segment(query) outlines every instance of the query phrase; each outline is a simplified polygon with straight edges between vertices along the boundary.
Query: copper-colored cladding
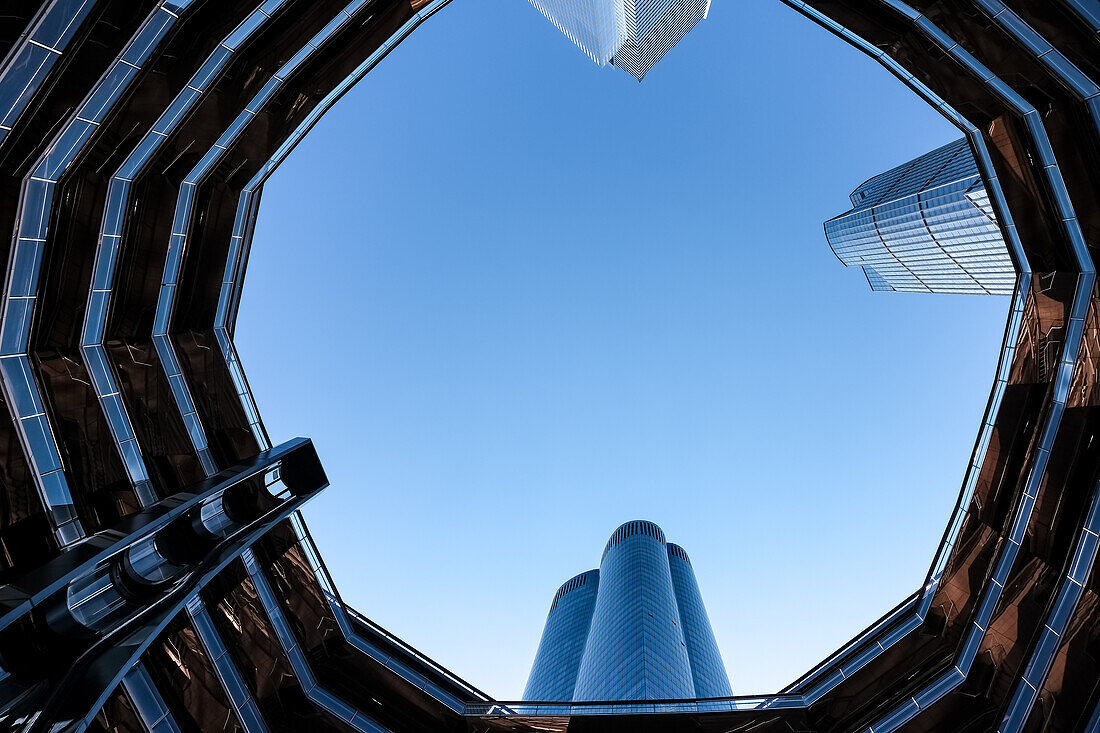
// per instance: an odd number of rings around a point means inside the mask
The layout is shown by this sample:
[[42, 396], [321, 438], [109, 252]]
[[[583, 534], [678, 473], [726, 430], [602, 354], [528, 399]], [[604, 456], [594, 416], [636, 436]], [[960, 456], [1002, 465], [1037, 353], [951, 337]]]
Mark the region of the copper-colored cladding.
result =
[[220, 635], [244, 681], [250, 695], [267, 721], [279, 721], [284, 730], [346, 731], [351, 730], [339, 720], [312, 705], [301, 692], [300, 686], [284, 656], [274, 630], [267, 618], [256, 594], [256, 588], [238, 562], [203, 592], [205, 597], [221, 599], [215, 605], [208, 601], [208, 608]]
[[176, 719], [191, 722], [199, 730], [212, 732], [223, 731], [236, 733], [241, 729], [223, 692], [215, 672], [193, 628], [188, 625], [185, 616], [173, 621], [147, 654], [146, 667]]
[[138, 718], [127, 695], [121, 689], [110, 698], [106, 705], [101, 709], [88, 729], [92, 733], [144, 733], [145, 729]]
[[[307, 652], [320, 683], [333, 693], [347, 700], [378, 701], [362, 708], [380, 723], [395, 730], [408, 729], [439, 730], [463, 725], [460, 716], [440, 707], [428, 694], [390, 674], [369, 657], [348, 644], [341, 631], [322, 588], [288, 525], [284, 523], [268, 534], [257, 548], [257, 555], [264, 567], [265, 576], [279, 598], [283, 612], [293, 625], [298, 641]], [[393, 655], [396, 651], [364, 626], [358, 632], [382, 653]]]
[[[1100, 298], [1091, 291], [1076, 361], [1056, 385], [1063, 354], [1075, 347], [1071, 315], [1082, 268], [1072, 242], [1078, 229], [1091, 256], [1100, 246], [1100, 135], [1092, 109], [1052, 67], [1011, 33], [1025, 23], [1094, 82], [1100, 81], [1100, 37], [1075, 0], [1007, 0], [1018, 26], [995, 20], [992, 0], [912, 0], [916, 20], [887, 0], [789, 0], [792, 6], [845, 26], [946, 101], [979, 131], [1007, 206], [997, 219], [1014, 222], [1031, 274], [1003, 391], [959, 527], [924, 621], [907, 636], [893, 633], [912, 616], [903, 612], [788, 691], [788, 701], [833, 677], [838, 683], [808, 706], [645, 714], [619, 709], [605, 715], [501, 715], [487, 698], [339, 603], [293, 525], [281, 521], [251, 545], [258, 575], [235, 559], [202, 587], [201, 597], [246, 689], [271, 730], [350, 730], [367, 719], [392, 731], [831, 731], [900, 729], [908, 731], [995, 730], [1005, 717], [1022, 675], [1042, 652], [1039, 642], [1073, 559], [1100, 474], [1100, 386]], [[127, 648], [121, 639], [142, 644], [141, 661], [181, 729], [246, 728], [185, 612], [163, 627], [141, 626], [159, 610], [164, 588], [125, 587], [149, 613], [118, 632], [119, 647], [65, 635], [56, 595], [30, 598], [24, 589], [109, 537], [126, 536], [139, 507], [78, 349], [109, 178], [220, 40], [259, 5], [259, 0], [197, 0], [187, 9], [58, 183], [41, 267], [30, 360], [83, 528], [105, 534], [61, 556], [8, 408], [0, 410], [0, 665], [11, 674], [0, 686], [0, 722], [37, 711], [75, 672], [51, 661]], [[106, 345], [156, 494], [170, 506], [204, 476], [150, 335], [180, 181], [272, 74], [345, 5], [335, 0], [288, 0], [265, 26], [239, 48], [219, 78], [135, 181], [126, 220]], [[215, 461], [222, 470], [257, 454], [259, 447], [214, 336], [215, 312], [241, 190], [323, 98], [367, 57], [415, 28], [414, 13], [438, 8], [439, 0], [371, 0], [370, 11], [348, 24], [293, 74], [236, 139], [196, 193], [170, 334]], [[13, 128], [0, 142], [0, 224], [13, 230], [23, 176], [155, 5], [152, 0], [100, 0]], [[1070, 615], [1023, 731], [1081, 731], [1100, 704], [1100, 562]], [[956, 665], [1000, 561], [1031, 477], [1038, 479], [1027, 527], [966, 679], [920, 711], [890, 719]], [[98, 709], [74, 710], [54, 701], [23, 727], [40, 729], [85, 714], [92, 730], [143, 730], [139, 708], [114, 678], [100, 682]], [[0, 56], [13, 49], [39, 9], [37, 3], [15, 0], [0, 13]], [[989, 69], [978, 74], [934, 42], [939, 31]], [[289, 632], [282, 640], [256, 585], [270, 585]], [[1042, 445], [1057, 394], [1066, 402], [1053, 442]], [[1064, 181], [1077, 221], [1066, 224], [1055, 176]], [[1006, 89], [1037, 110], [1031, 121], [1006, 98]], [[1041, 163], [1047, 139], [1059, 166], [1054, 173]], [[11, 237], [2, 236], [0, 261], [9, 262]], [[1045, 472], [1035, 469], [1050, 449]]]

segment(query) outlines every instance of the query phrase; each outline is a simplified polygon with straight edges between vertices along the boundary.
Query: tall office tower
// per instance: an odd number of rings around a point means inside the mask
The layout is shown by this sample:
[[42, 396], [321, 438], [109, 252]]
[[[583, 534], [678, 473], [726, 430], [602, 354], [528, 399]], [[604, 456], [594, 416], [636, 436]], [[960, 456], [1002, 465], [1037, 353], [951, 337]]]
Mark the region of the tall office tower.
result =
[[630, 33], [611, 61], [612, 64], [626, 71], [641, 81], [649, 71], [701, 21], [707, 17], [711, 0], [635, 0], [632, 4], [633, 12], [627, 18], [634, 18], [630, 26]]
[[640, 81], [652, 67], [709, 13], [710, 0], [530, 0], [531, 4], [600, 66], [610, 63], [630, 73]]
[[728, 696], [732, 693], [691, 565], [682, 547], [667, 544], [662, 529], [649, 521], [629, 521], [616, 530], [606, 545], [599, 570], [591, 570], [566, 582], [555, 595], [524, 695], [528, 701], [595, 701], [678, 699]]
[[681, 546], [670, 543], [667, 547], [669, 566], [683, 634], [691, 666], [692, 678], [696, 697], [702, 698], [721, 697], [732, 695], [729, 679], [719, 651], [690, 560], [686, 552]]
[[599, 569], [578, 574], [560, 587], [553, 599], [533, 666], [523, 696], [525, 700], [559, 701], [572, 700], [579, 667], [584, 650], [599, 585]]
[[846, 266], [861, 266], [873, 291], [981, 294], [1012, 294], [1016, 273], [967, 140], [962, 138], [868, 180], [851, 194], [853, 209], [824, 223], [825, 233], [832, 250]]

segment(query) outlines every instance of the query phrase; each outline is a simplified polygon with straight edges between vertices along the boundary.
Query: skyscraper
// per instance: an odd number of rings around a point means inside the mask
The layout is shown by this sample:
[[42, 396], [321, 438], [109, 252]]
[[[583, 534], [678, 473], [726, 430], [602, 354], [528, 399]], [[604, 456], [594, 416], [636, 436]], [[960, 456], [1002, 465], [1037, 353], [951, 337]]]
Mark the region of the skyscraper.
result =
[[729, 679], [719, 651], [690, 559], [682, 546], [670, 543], [667, 547], [668, 559], [674, 594], [676, 598], [681, 628], [688, 654], [695, 694], [699, 698], [718, 697], [732, 695]]
[[666, 543], [663, 531], [651, 522], [638, 520], [625, 523], [613, 533], [604, 550], [599, 570], [591, 570], [567, 581], [555, 594], [523, 697], [533, 701], [649, 700], [724, 697], [732, 693], [688, 555], [680, 546]]
[[613, 64], [641, 80], [655, 64], [706, 16], [709, 10], [710, 0], [530, 0], [531, 4], [599, 65]]
[[1012, 294], [1016, 274], [987, 193], [966, 139], [960, 139], [869, 179], [851, 193], [852, 209], [824, 223], [825, 233], [832, 250], [845, 265], [862, 267], [872, 290], [935, 293]]
[[587, 639], [599, 585], [599, 570], [593, 569], [575, 576], [560, 587], [553, 598], [540, 643], [524, 694], [527, 700], [568, 701], [573, 699], [577, 676]]

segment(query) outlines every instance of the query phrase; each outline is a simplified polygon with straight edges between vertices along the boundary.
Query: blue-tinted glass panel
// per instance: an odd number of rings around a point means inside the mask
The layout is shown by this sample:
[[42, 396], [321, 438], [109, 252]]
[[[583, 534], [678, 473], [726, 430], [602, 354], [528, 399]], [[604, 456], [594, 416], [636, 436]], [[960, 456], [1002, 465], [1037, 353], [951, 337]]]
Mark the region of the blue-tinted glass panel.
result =
[[135, 66], [141, 67], [157, 45], [164, 38], [168, 31], [176, 23], [176, 17], [162, 9], [157, 11], [149, 21], [145, 24], [122, 57], [124, 61]]
[[22, 298], [11, 298], [6, 301], [3, 321], [0, 325], [0, 354], [7, 355], [14, 355], [24, 353], [29, 332], [31, 314], [33, 307], [33, 300]]
[[19, 357], [0, 358], [0, 368], [3, 372], [4, 381], [8, 386], [12, 394], [16, 415], [21, 418], [39, 414], [43, 412], [43, 406], [27, 360]]
[[65, 46], [95, 4], [95, 0], [57, 0], [44, 16], [31, 36], [36, 41], [44, 45], [60, 50]]
[[236, 50], [255, 30], [267, 20], [267, 16], [263, 12], [254, 11], [225, 38], [223, 44], [230, 49]]
[[19, 52], [6, 73], [0, 80], [0, 125], [11, 127], [45, 77], [57, 55], [46, 49], [32, 44], [27, 44]]
[[99, 122], [119, 97], [130, 80], [136, 74], [136, 70], [125, 64], [115, 64], [89, 98], [81, 111], [81, 117]]
[[16, 242], [11, 265], [11, 272], [9, 276], [9, 297], [31, 297], [35, 295], [37, 290], [38, 278], [44, 242], [24, 239], [20, 239]]

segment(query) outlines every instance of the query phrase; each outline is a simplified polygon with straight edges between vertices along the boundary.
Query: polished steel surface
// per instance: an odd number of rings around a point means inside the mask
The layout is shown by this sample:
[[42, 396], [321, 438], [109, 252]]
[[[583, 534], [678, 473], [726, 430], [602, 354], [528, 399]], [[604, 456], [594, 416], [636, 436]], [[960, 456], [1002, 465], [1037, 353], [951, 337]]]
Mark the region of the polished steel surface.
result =
[[308, 441], [272, 447], [233, 344], [233, 328], [263, 183], [325, 111], [448, 0], [190, 0], [11, 0], [0, 30], [0, 221], [10, 233], [0, 324], [0, 494], [0, 724], [23, 730], [718, 731], [1071, 731], [1100, 729], [1100, 446], [1099, 311], [1094, 259], [1100, 240], [1100, 14], [1092, 0], [781, 0], [823, 28], [874, 58], [954, 123], [965, 137], [1016, 278], [1001, 354], [960, 494], [928, 574], [912, 596], [782, 692], [752, 696], [640, 701], [494, 701], [344, 605], [297, 509], [328, 482]]

